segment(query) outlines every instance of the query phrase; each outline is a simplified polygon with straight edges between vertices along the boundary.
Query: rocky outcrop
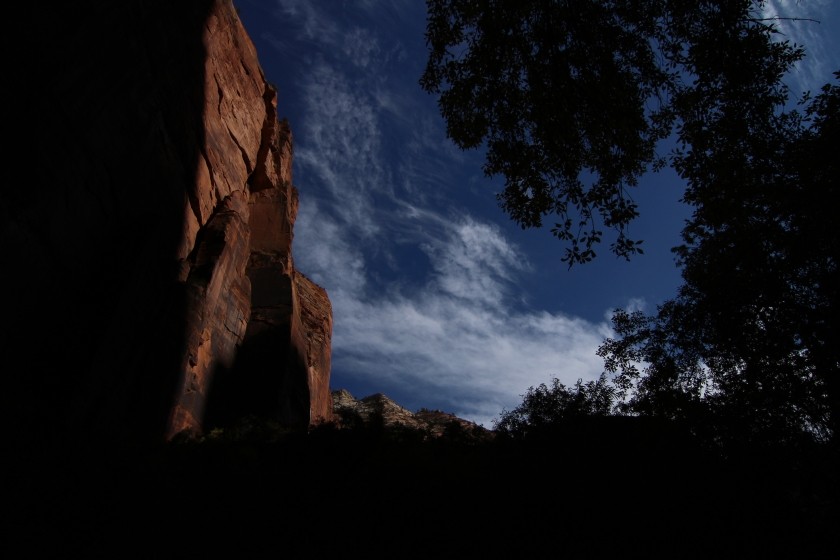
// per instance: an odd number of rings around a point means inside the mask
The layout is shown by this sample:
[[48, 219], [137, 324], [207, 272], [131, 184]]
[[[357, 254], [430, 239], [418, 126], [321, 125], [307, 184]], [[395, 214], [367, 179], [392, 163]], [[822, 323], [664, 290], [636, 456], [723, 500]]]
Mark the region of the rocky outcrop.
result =
[[339, 389], [332, 392], [333, 408], [335, 415], [333, 420], [339, 428], [374, 428], [406, 430], [420, 434], [425, 440], [443, 437], [476, 441], [487, 441], [493, 439], [493, 432], [479, 425], [451, 414], [438, 410], [421, 409], [413, 412], [401, 406], [382, 393], [377, 393], [357, 400], [347, 389]]
[[198, 431], [246, 413], [303, 425], [333, 416], [329, 386], [332, 315], [328, 295], [296, 270], [292, 259], [293, 230], [299, 195], [292, 183], [293, 138], [288, 124], [278, 118], [276, 90], [267, 83], [254, 48], [230, 0], [130, 0], [117, 3], [95, 1], [21, 8], [17, 24], [29, 33], [16, 47], [23, 53], [10, 70], [20, 82], [10, 103], [18, 112], [19, 130], [10, 131], [21, 151], [14, 158], [29, 178], [3, 189], [0, 198], [0, 250], [6, 260], [1, 277], [10, 303], [4, 315], [0, 343], [8, 364], [15, 364], [3, 393], [14, 423], [40, 437], [171, 436], [183, 430]]

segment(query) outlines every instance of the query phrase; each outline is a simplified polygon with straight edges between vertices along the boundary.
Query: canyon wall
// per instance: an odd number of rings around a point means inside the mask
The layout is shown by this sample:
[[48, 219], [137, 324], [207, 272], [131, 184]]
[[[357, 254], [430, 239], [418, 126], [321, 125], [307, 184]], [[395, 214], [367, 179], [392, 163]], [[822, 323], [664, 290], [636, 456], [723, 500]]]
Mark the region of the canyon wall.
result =
[[23, 8], [16, 24], [33, 31], [14, 45], [12, 106], [16, 113], [14, 159], [21, 178], [8, 182], [0, 195], [0, 249], [6, 262], [1, 274], [7, 301], [0, 341], [4, 358], [5, 404], [14, 425], [36, 438], [171, 437], [184, 430], [198, 432], [251, 414], [303, 426], [333, 417], [329, 386], [332, 313], [327, 293], [295, 269], [291, 249], [299, 194], [292, 182], [293, 138], [287, 122], [278, 118], [277, 91], [267, 83], [253, 45], [230, 0], [131, 0], [117, 3], [98, 1]]

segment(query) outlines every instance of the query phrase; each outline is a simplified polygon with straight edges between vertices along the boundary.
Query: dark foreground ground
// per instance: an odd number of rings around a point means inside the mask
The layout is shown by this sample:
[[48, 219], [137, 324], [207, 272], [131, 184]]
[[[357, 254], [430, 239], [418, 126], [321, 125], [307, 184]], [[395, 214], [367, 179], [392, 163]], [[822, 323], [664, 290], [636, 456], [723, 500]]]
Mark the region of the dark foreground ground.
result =
[[251, 433], [242, 436], [150, 446], [68, 444], [48, 451], [34, 446], [6, 460], [11, 472], [6, 481], [5, 545], [15, 558], [78, 557], [151, 558], [217, 557], [254, 558], [463, 558], [836, 558], [838, 531], [831, 517], [838, 512], [837, 456], [824, 448], [743, 450], [722, 456], [674, 436], [593, 426], [562, 431], [524, 441], [479, 442], [456, 438], [423, 442], [416, 434], [375, 430], [337, 430], [326, 428], [306, 433]]

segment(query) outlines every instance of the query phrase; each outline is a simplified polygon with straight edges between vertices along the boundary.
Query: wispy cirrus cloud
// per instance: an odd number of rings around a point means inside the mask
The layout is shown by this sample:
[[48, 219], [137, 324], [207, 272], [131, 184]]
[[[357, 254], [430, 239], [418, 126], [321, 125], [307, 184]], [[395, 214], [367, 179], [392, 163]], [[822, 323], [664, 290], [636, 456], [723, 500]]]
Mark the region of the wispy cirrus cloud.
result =
[[797, 96], [807, 90], [816, 91], [825, 83], [832, 81], [832, 72], [840, 70], [840, 40], [836, 29], [831, 29], [823, 21], [827, 19], [829, 11], [839, 9], [836, 0], [809, 0], [805, 2], [798, 0], [769, 0], [762, 6], [762, 17], [772, 21], [779, 33], [778, 40], [787, 40], [805, 48], [805, 58], [796, 65], [793, 75], [795, 82], [790, 84]]
[[333, 46], [341, 43], [345, 32], [334, 19], [325, 17], [321, 7], [316, 3], [306, 0], [281, 0], [276, 3], [276, 17], [286, 25], [286, 29], [295, 30], [297, 38], [308, 41], [315, 41]]
[[428, 256], [434, 273], [433, 282], [440, 292], [461, 300], [467, 300], [491, 309], [502, 307], [505, 303], [505, 293], [514, 282], [516, 274], [527, 268], [527, 264], [517, 257], [521, 253], [499, 234], [491, 224], [475, 221], [466, 216], [460, 223], [448, 224], [445, 236], [433, 238], [420, 246]]
[[[600, 317], [600, 291], [626, 282], [626, 278], [601, 278], [583, 288], [591, 321], [557, 311], [579, 296], [570, 289], [551, 310], [541, 307], [523, 286], [535, 286], [545, 260], [531, 267], [522, 254], [538, 255], [534, 247], [517, 246], [515, 232], [497, 225], [507, 218], [483, 210], [494, 204], [486, 178], [479, 173], [483, 155], [458, 150], [448, 139], [433, 99], [421, 92], [417, 83], [425, 58], [423, 32], [424, 5], [416, 2], [276, 0], [276, 22], [265, 41], [274, 47], [282, 66], [296, 113], [291, 123], [295, 139], [295, 181], [300, 190], [300, 211], [295, 228], [294, 250], [297, 267], [327, 289], [334, 311], [332, 387], [346, 387], [359, 397], [381, 390], [408, 408], [434, 407], [489, 425], [503, 409], [516, 407], [526, 389], [557, 377], [564, 383], [597, 378], [603, 366], [595, 351], [611, 333], [606, 308]], [[805, 45], [808, 55], [789, 78], [794, 95], [819, 88], [840, 67], [838, 37], [825, 23], [787, 19], [778, 21], [779, 38]], [[806, 18], [822, 21], [839, 6], [837, 0], [770, 0], [763, 5], [763, 17]], [[661, 237], [664, 212], [677, 213], [672, 206], [651, 205], [658, 210], [650, 233]], [[620, 291], [629, 310], [643, 308], [636, 289]], [[553, 279], [559, 293], [575, 281], [559, 276]], [[642, 285], [652, 282], [646, 268]]]
[[[290, 50], [309, 53], [305, 71], [294, 77], [306, 103], [295, 132], [295, 180], [301, 191], [300, 212], [295, 227], [294, 252], [297, 267], [329, 291], [334, 316], [332, 385], [367, 394], [382, 391], [409, 408], [439, 408], [489, 426], [502, 410], [516, 407], [527, 388], [557, 377], [568, 383], [596, 378], [603, 366], [595, 351], [609, 331], [606, 321], [595, 323], [567, 315], [521, 308], [520, 279], [533, 272], [522, 251], [496, 225], [468, 213], [463, 205], [452, 200], [449, 194], [463, 189], [450, 174], [467, 158], [447, 140], [441, 123], [417, 108], [419, 68], [405, 69], [394, 63], [407, 48], [399, 38], [376, 34], [360, 25], [347, 24], [340, 32], [320, 10], [323, 4], [282, 0], [279, 12], [299, 32], [293, 37], [276, 37], [273, 42], [281, 52], [289, 52], [288, 40], [300, 43]], [[399, 17], [392, 12], [375, 11], [380, 17]]]
[[502, 409], [516, 407], [524, 390], [555, 377], [570, 383], [577, 379], [595, 379], [603, 367], [595, 351], [610, 332], [605, 322], [597, 324], [565, 315], [542, 312], [521, 312], [510, 296], [516, 293], [516, 276], [523, 268], [510, 244], [492, 226], [465, 218], [461, 223], [451, 223], [428, 248], [433, 271], [420, 288], [384, 290], [377, 295], [361, 295], [328, 278], [323, 279], [335, 287], [330, 293], [335, 312], [334, 365], [346, 378], [407, 396], [400, 399], [406, 407], [435, 406], [489, 426]]
[[303, 90], [307, 100], [307, 118], [304, 124], [303, 139], [296, 150], [296, 162], [299, 168], [316, 177], [322, 188], [319, 193], [320, 197], [332, 201], [341, 201], [340, 207], [336, 207], [335, 218], [354, 228], [356, 235], [366, 238], [376, 234], [380, 229], [371, 210], [375, 205], [374, 195], [387, 181], [388, 170], [380, 159], [381, 141], [379, 117], [366, 92], [343, 73], [324, 61], [312, 66], [312, 70], [303, 83]]

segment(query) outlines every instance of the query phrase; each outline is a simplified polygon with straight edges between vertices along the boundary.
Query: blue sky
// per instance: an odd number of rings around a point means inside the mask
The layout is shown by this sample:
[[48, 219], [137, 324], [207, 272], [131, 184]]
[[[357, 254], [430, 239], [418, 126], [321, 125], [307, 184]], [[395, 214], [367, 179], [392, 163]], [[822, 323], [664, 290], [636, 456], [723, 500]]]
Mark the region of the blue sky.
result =
[[[331, 388], [345, 388], [358, 398], [381, 392], [413, 411], [422, 407], [443, 410], [490, 427], [502, 411], [517, 406], [528, 388], [557, 378], [566, 384], [598, 378], [603, 365], [595, 350], [610, 333], [609, 313], [616, 308], [638, 308], [653, 312], [657, 304], [673, 296], [681, 280], [671, 252], [689, 210], [679, 203], [682, 185], [670, 170], [645, 178], [633, 194], [642, 216], [631, 225], [630, 236], [644, 240], [644, 253], [629, 262], [611, 255], [606, 242], [594, 262], [570, 269], [560, 260], [564, 247], [546, 228], [522, 230], [498, 208], [495, 197], [503, 181], [482, 174], [483, 152], [458, 150], [448, 139], [434, 97], [422, 91], [417, 83], [426, 62], [424, 1], [236, 0], [240, 16], [257, 49], [267, 80], [278, 88], [278, 114], [290, 121], [295, 147], [293, 178], [301, 196], [293, 248], [296, 267], [328, 291], [334, 311]], [[818, 19], [821, 23], [780, 21], [781, 35], [808, 48], [808, 57], [787, 80], [794, 90], [816, 89], [840, 67], [840, 2], [833, 0], [767, 2], [764, 14]]]

